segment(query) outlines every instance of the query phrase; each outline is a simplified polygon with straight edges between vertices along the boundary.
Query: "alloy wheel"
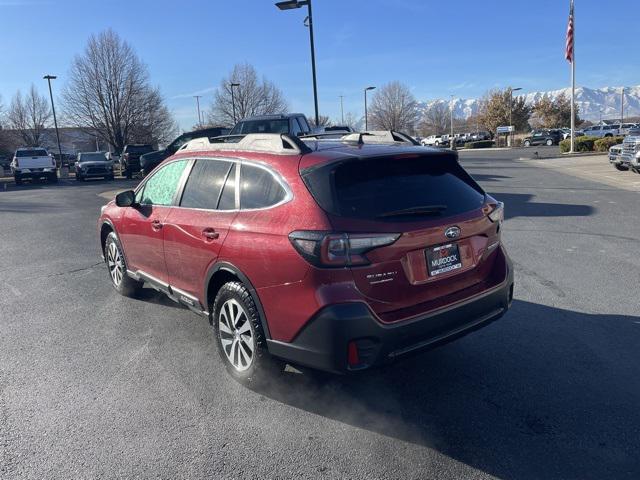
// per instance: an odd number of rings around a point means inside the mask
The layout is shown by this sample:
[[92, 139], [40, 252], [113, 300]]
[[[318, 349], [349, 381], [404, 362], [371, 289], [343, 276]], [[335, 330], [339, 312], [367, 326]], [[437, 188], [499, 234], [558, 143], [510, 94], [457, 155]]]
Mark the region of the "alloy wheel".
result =
[[114, 284], [118, 287], [122, 281], [124, 274], [124, 262], [122, 257], [115, 243], [113, 242], [109, 244], [107, 251], [107, 263], [109, 270], [110, 275]]
[[231, 364], [237, 371], [245, 371], [252, 365], [254, 354], [255, 344], [249, 318], [245, 311], [239, 302], [234, 299], [229, 299], [222, 305], [218, 318], [218, 324], [221, 342], [224, 353]]

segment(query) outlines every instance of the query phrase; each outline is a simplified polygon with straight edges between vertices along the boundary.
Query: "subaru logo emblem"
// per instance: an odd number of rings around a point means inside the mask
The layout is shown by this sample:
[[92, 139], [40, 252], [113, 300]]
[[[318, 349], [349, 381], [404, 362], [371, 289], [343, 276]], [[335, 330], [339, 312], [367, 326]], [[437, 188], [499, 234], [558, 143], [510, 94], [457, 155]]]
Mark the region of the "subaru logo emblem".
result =
[[445, 236], [450, 239], [454, 239], [458, 237], [460, 234], [460, 228], [456, 226], [448, 227], [445, 231]]

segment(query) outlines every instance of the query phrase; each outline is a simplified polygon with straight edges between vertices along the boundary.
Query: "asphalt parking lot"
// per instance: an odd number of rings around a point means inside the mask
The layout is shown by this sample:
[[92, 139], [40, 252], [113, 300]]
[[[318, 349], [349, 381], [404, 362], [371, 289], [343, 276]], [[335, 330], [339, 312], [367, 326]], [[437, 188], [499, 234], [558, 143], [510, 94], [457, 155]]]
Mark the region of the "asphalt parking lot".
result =
[[[123, 299], [113, 289], [98, 255], [95, 225], [104, 192], [136, 184], [122, 180], [114, 182], [61, 180], [59, 185], [27, 185], [0, 191], [0, 478], [203, 478], [507, 478], [511, 479], [640, 478], [640, 321], [637, 291], [640, 270], [638, 192], [537, 162], [528, 151], [461, 152], [461, 162], [490, 193], [507, 204], [504, 240], [517, 270], [514, 307], [503, 319], [456, 342], [389, 367], [351, 377], [326, 377], [287, 372], [258, 388], [248, 389], [230, 379], [219, 360], [207, 321], [146, 288], [140, 299]], [[634, 174], [610, 170], [625, 183]]]

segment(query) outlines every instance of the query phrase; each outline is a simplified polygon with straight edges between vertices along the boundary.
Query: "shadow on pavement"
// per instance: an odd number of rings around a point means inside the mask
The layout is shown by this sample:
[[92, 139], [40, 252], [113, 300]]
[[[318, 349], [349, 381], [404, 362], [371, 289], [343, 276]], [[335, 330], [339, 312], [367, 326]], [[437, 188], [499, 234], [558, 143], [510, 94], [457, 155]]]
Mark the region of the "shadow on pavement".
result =
[[538, 202], [531, 202], [535, 195], [529, 194], [507, 193], [490, 193], [494, 198], [505, 203], [505, 218], [508, 219], [518, 217], [576, 217], [589, 216], [595, 214], [595, 208], [589, 205], [569, 204]]
[[495, 181], [499, 181], [505, 179], [509, 179], [513, 177], [509, 176], [493, 174], [482, 174], [476, 173], [478, 174], [472, 174], [473, 179], [477, 181], [478, 182]]
[[113, 186], [113, 188], [131, 188], [138, 184], [140, 179], [129, 180], [125, 179], [106, 180], [100, 179], [90, 179], [84, 182], [76, 181], [75, 178], [70, 178], [66, 179], [60, 179], [58, 183], [53, 184], [45, 181], [26, 182], [19, 186], [12, 182], [7, 184], [7, 189], [5, 190], [0, 182], [0, 194], [4, 191], [11, 191], [11, 192], [37, 190], [65, 188], [89, 188], [98, 184], [105, 186]]
[[396, 439], [431, 448], [453, 459], [500, 478], [516, 479], [531, 478], [639, 478], [640, 426], [640, 365], [637, 347], [640, 340], [640, 318], [620, 315], [593, 315], [515, 300], [511, 311], [501, 320], [483, 330], [448, 345], [385, 368], [347, 377], [287, 373], [273, 379], [268, 385], [254, 388], [258, 393], [303, 410]]

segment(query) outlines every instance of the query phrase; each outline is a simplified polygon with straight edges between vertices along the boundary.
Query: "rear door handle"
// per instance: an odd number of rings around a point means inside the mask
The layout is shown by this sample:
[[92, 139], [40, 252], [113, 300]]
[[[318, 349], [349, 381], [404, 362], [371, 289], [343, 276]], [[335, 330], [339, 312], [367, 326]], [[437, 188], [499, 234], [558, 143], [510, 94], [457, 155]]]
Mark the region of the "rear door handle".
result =
[[151, 226], [154, 231], [158, 231], [162, 228], [163, 224], [158, 220], [153, 220], [151, 224]]
[[204, 237], [208, 240], [214, 240], [219, 238], [219, 233], [217, 232], [212, 228], [205, 228], [202, 232], [203, 237]]

